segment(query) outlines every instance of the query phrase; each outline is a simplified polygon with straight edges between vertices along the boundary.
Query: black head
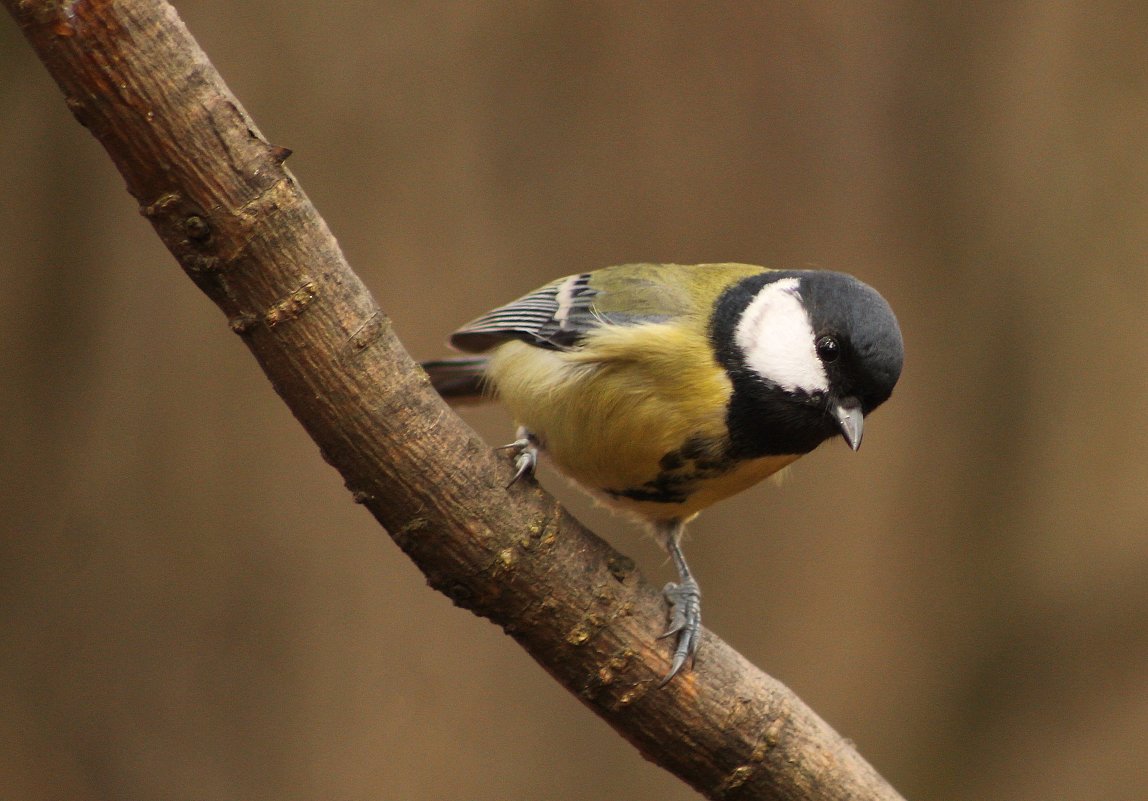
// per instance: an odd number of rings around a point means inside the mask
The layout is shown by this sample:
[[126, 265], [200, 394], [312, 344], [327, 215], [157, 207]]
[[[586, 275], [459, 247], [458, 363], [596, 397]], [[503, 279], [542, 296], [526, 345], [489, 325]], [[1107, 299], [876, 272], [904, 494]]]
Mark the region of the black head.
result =
[[897, 320], [886, 301], [873, 289], [850, 276], [828, 271], [775, 271], [753, 276], [728, 289], [718, 301], [710, 328], [718, 359], [730, 375], [735, 389], [727, 415], [734, 455], [745, 457], [810, 451], [827, 438], [840, 433], [854, 449], [860, 444], [863, 419], [890, 396], [903, 366], [903, 344]]

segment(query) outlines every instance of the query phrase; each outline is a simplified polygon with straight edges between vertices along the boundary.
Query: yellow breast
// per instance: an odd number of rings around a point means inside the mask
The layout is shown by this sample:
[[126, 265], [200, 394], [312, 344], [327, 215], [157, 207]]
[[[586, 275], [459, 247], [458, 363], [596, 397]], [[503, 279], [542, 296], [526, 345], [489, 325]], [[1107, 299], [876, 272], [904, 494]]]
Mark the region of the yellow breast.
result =
[[724, 457], [727, 435], [725, 414], [732, 387], [728, 376], [714, 358], [702, 326], [647, 324], [632, 326], [602, 326], [589, 333], [579, 348], [571, 351], [544, 350], [515, 340], [501, 345], [493, 352], [486, 375], [517, 422], [538, 436], [545, 452], [561, 471], [613, 507], [634, 512], [648, 519], [688, 518], [713, 503], [741, 491], [783, 468], [798, 457], [789, 455], [734, 462]]

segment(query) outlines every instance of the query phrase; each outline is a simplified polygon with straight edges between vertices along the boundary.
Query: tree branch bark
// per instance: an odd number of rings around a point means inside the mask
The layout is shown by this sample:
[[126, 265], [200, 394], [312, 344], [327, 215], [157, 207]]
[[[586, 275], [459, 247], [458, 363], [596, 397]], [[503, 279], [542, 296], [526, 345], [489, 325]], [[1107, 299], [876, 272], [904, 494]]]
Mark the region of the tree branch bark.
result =
[[655, 686], [668, 667], [668, 645], [656, 639], [666, 620], [660, 592], [642, 581], [631, 561], [588, 532], [536, 486], [504, 488], [511, 470], [440, 400], [403, 348], [370, 293], [350, 269], [328, 229], [282, 162], [290, 152], [267, 142], [168, 4], [159, 0], [3, 0], [61, 90], [72, 113], [105, 147], [146, 217], [190, 278], [222, 309], [231, 329], [243, 338], [276, 390], [352, 491], [437, 588], [458, 604], [500, 625], [561, 683], [648, 757], [711, 798], [827, 799], [898, 799], [896, 792], [837, 734], [783, 685], [760, 672], [713, 634], [705, 632], [696, 668], [661, 690]]

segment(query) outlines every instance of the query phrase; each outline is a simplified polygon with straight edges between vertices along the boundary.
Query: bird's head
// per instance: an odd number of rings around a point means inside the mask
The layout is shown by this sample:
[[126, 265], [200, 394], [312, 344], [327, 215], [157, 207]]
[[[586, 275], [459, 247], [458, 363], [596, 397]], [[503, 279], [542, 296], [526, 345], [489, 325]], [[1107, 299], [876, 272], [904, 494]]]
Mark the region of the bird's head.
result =
[[860, 445], [865, 417], [890, 397], [903, 367], [903, 344], [897, 320], [887, 302], [871, 287], [846, 274], [824, 271], [775, 271], [746, 278], [721, 295], [710, 328], [718, 359], [731, 377], [733, 392], [727, 414], [733, 452], [747, 457], [808, 452], [825, 440], [839, 433], [854, 450]]

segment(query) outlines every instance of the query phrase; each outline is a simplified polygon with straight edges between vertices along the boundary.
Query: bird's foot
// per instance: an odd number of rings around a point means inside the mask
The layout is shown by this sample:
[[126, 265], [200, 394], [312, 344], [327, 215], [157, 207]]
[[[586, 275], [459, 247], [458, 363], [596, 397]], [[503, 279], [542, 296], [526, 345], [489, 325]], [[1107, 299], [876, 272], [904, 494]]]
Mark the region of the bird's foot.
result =
[[676, 635], [677, 639], [670, 670], [659, 683], [659, 687], [666, 685], [680, 672], [688, 660], [692, 666], [699, 644], [701, 624], [700, 601], [701, 593], [697, 582], [691, 577], [677, 583], [671, 582], [665, 586], [663, 593], [670, 605], [670, 625], [660, 638], [666, 638]]
[[516, 440], [497, 449], [502, 450], [511, 450], [516, 451], [514, 461], [516, 472], [506, 486], [508, 489], [524, 477], [533, 477], [538, 463], [538, 441], [526, 428], [520, 427], [516, 433]]

